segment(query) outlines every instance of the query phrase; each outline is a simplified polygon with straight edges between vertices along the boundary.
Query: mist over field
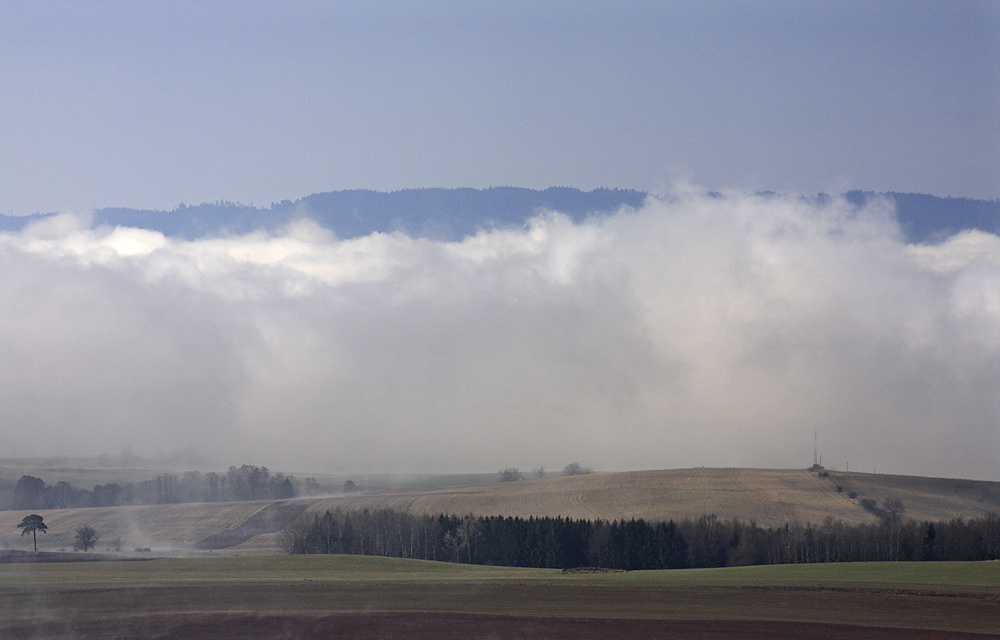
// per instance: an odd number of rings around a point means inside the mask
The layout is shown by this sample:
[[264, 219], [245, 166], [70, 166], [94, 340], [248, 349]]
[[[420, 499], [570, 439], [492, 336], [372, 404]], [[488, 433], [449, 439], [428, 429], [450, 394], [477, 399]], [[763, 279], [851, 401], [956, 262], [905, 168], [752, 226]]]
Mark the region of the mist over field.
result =
[[907, 245], [887, 199], [865, 204], [730, 192], [714, 198], [691, 192], [575, 222], [559, 212], [541, 212], [524, 227], [491, 229], [450, 243], [386, 232], [342, 240], [308, 220], [281, 230], [215, 239], [185, 240], [142, 229], [93, 227], [87, 216], [61, 215], [0, 235], [0, 361], [0, 418], [7, 433], [0, 455], [173, 451], [193, 447], [223, 464], [247, 461], [289, 470], [380, 471], [488, 471], [506, 466], [559, 468], [576, 459], [603, 470], [705, 466], [804, 467], [811, 463], [815, 429], [826, 466], [850, 470], [1000, 479], [1000, 237], [979, 231], [962, 232], [939, 244]]

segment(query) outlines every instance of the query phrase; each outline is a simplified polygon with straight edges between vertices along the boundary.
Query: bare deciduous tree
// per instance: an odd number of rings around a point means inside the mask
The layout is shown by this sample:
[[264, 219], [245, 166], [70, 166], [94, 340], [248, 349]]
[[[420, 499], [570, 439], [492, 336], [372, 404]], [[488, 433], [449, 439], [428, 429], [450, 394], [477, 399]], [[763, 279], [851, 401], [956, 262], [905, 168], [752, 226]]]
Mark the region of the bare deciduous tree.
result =
[[74, 549], [86, 552], [95, 547], [99, 537], [95, 529], [89, 525], [85, 525], [77, 528], [75, 532]]
[[518, 468], [512, 467], [502, 469], [498, 473], [498, 480], [502, 482], [519, 481], [524, 479]]
[[566, 465], [563, 470], [562, 475], [567, 476], [582, 475], [595, 473], [593, 469], [589, 467], [585, 467], [579, 462], [575, 461]]

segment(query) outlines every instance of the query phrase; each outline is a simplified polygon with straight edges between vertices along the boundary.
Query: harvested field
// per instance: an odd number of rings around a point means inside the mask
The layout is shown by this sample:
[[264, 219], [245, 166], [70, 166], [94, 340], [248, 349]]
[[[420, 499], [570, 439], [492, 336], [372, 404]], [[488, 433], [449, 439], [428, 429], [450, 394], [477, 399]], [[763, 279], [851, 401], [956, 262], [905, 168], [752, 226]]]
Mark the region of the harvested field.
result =
[[[833, 472], [826, 478], [804, 470], [698, 469], [606, 473], [516, 482], [473, 485], [428, 491], [368, 493], [324, 499], [197, 504], [162, 505], [41, 511], [50, 532], [38, 536], [39, 550], [71, 549], [74, 529], [88, 523], [100, 533], [99, 549], [103, 551], [114, 538], [121, 537], [126, 552], [141, 546], [157, 550], [227, 549], [237, 553], [255, 554], [280, 552], [278, 530], [300, 513], [306, 518], [334, 509], [390, 508], [420, 514], [450, 513], [459, 515], [550, 516], [607, 520], [637, 518], [656, 520], [695, 518], [709, 514], [772, 526], [808, 522], [820, 525], [827, 517], [850, 524], [874, 522], [876, 517], [861, 507], [860, 500], [867, 497], [880, 504], [891, 497], [903, 501], [905, 518], [920, 520], [982, 517], [990, 512], [1000, 512], [1000, 483], [963, 480]], [[30, 549], [30, 537], [21, 537], [16, 527], [27, 511], [0, 511], [0, 549]]]
[[[98, 550], [105, 550], [115, 538], [121, 538], [123, 552], [139, 548], [148, 548], [152, 550], [183, 550], [192, 548], [194, 543], [206, 537], [238, 526], [274, 501], [203, 503], [40, 510], [35, 512], [43, 516], [49, 531], [37, 535], [39, 551], [71, 550], [76, 528], [86, 525], [92, 526], [99, 533]], [[29, 511], [0, 511], [0, 548], [28, 550], [32, 548], [31, 535], [22, 537], [16, 526]]]
[[905, 507], [904, 517], [920, 520], [938, 520], [945, 521], [958, 518], [984, 517], [990, 513], [1000, 514], [1000, 483], [981, 481], [860, 473], [830, 472], [829, 479], [835, 486], [841, 486], [845, 492], [856, 492], [858, 499], [869, 498], [881, 504], [888, 499], [899, 499]]
[[239, 525], [201, 539], [194, 544], [194, 548], [214, 550], [223, 549], [240, 544], [256, 536], [278, 532], [296, 519], [310, 504], [311, 500], [283, 500], [265, 506]]
[[828, 479], [799, 470], [713, 469], [684, 469], [676, 470], [606, 473], [448, 489], [428, 492], [388, 493], [334, 498], [312, 505], [308, 511], [321, 512], [330, 509], [392, 508], [420, 514], [452, 513], [459, 514], [521, 516], [558, 516], [588, 519], [616, 519], [643, 518], [648, 520], [693, 519], [705, 514], [756, 522], [763, 526], [778, 526], [788, 523], [822, 523], [827, 517], [853, 524], [871, 522], [876, 520], [844, 492], [838, 492]]

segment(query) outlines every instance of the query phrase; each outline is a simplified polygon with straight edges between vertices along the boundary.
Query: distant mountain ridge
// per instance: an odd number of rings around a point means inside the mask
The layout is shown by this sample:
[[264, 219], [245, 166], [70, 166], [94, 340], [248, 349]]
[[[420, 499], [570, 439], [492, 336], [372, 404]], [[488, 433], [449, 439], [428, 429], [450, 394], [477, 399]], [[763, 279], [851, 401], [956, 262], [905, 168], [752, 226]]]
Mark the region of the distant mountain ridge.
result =
[[[552, 187], [542, 190], [513, 187], [494, 187], [486, 189], [460, 188], [422, 188], [387, 192], [348, 190], [313, 194], [295, 201], [285, 200], [264, 208], [223, 201], [192, 206], [181, 205], [171, 211], [119, 208], [94, 210], [94, 225], [123, 226], [155, 230], [167, 236], [188, 239], [246, 234], [256, 230], [275, 231], [298, 219], [308, 218], [344, 239], [380, 232], [402, 231], [412, 237], [457, 241], [482, 229], [519, 227], [541, 210], [557, 210], [579, 221], [591, 216], [611, 213], [623, 207], [640, 207], [649, 194], [638, 190], [601, 188], [588, 191], [565, 187]], [[937, 243], [961, 231], [974, 229], [1000, 235], [1000, 200], [980, 200], [894, 192], [854, 191], [844, 192], [843, 197], [857, 206], [874, 197], [889, 197], [896, 202], [898, 221], [908, 243]], [[19, 231], [30, 223], [55, 214], [38, 214], [22, 217], [0, 216], [0, 231]], [[831, 197], [821, 194], [808, 200], [823, 201]]]
[[847, 200], [859, 206], [872, 197], [881, 196], [891, 197], [896, 203], [897, 217], [905, 238], [912, 243], [938, 243], [959, 232], [973, 229], [1000, 235], [1000, 199], [982, 200], [963, 198], [940, 197], [924, 194], [891, 192], [882, 194], [871, 191], [860, 191], [854, 190], [843, 193]]

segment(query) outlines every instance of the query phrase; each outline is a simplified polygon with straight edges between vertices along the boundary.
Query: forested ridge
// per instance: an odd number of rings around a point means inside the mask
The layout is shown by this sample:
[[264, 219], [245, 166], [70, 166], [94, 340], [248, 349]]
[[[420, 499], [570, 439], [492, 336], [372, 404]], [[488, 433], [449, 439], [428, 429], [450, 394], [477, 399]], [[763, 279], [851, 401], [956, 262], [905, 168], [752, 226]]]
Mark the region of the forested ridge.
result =
[[92, 490], [74, 487], [64, 480], [48, 486], [42, 479], [24, 474], [14, 486], [11, 509], [49, 509], [199, 502], [211, 502], [280, 499], [291, 498], [295, 493], [293, 478], [280, 473], [271, 474], [267, 467], [243, 465], [239, 467], [231, 466], [225, 474], [191, 471], [180, 474], [164, 473], [152, 479], [133, 483], [112, 483], [95, 485]]
[[693, 520], [650, 522], [638, 519], [616, 521], [555, 518], [529, 518], [438, 515], [422, 517], [392, 510], [330, 511], [292, 525], [282, 533], [284, 549], [291, 554], [344, 554], [384, 556], [487, 565], [550, 568], [594, 567], [628, 570], [834, 562], [964, 560], [1000, 560], [1000, 518], [993, 513], [984, 518], [938, 522], [905, 522], [887, 516], [872, 524], [850, 525], [830, 520], [819, 526], [791, 524], [768, 528], [709, 515]]
[[[292, 201], [274, 202], [265, 207], [226, 201], [189, 205], [181, 204], [171, 211], [145, 210], [117, 207], [94, 210], [94, 225], [134, 227], [157, 231], [167, 236], [193, 239], [245, 234], [258, 230], [276, 231], [297, 220], [308, 219], [344, 239], [399, 230], [413, 237], [458, 241], [483, 229], [520, 226], [544, 209], [562, 212], [578, 222], [591, 216], [611, 214], [622, 208], [639, 208], [651, 194], [640, 190], [599, 188], [588, 191], [560, 186], [539, 190], [507, 186], [483, 189], [463, 188], [423, 188], [384, 192], [357, 189], [317, 193]], [[975, 229], [989, 233], [1000, 233], [1000, 200], [941, 197], [925, 194], [853, 190], [841, 195], [858, 208], [870, 199], [884, 197], [896, 203], [896, 218], [908, 243], [937, 243], [961, 231]], [[0, 216], [0, 231], [16, 232], [55, 213], [38, 213], [27, 217]], [[822, 203], [831, 200], [828, 194], [802, 198]], [[760, 197], [782, 197], [772, 192], [762, 192]]]

